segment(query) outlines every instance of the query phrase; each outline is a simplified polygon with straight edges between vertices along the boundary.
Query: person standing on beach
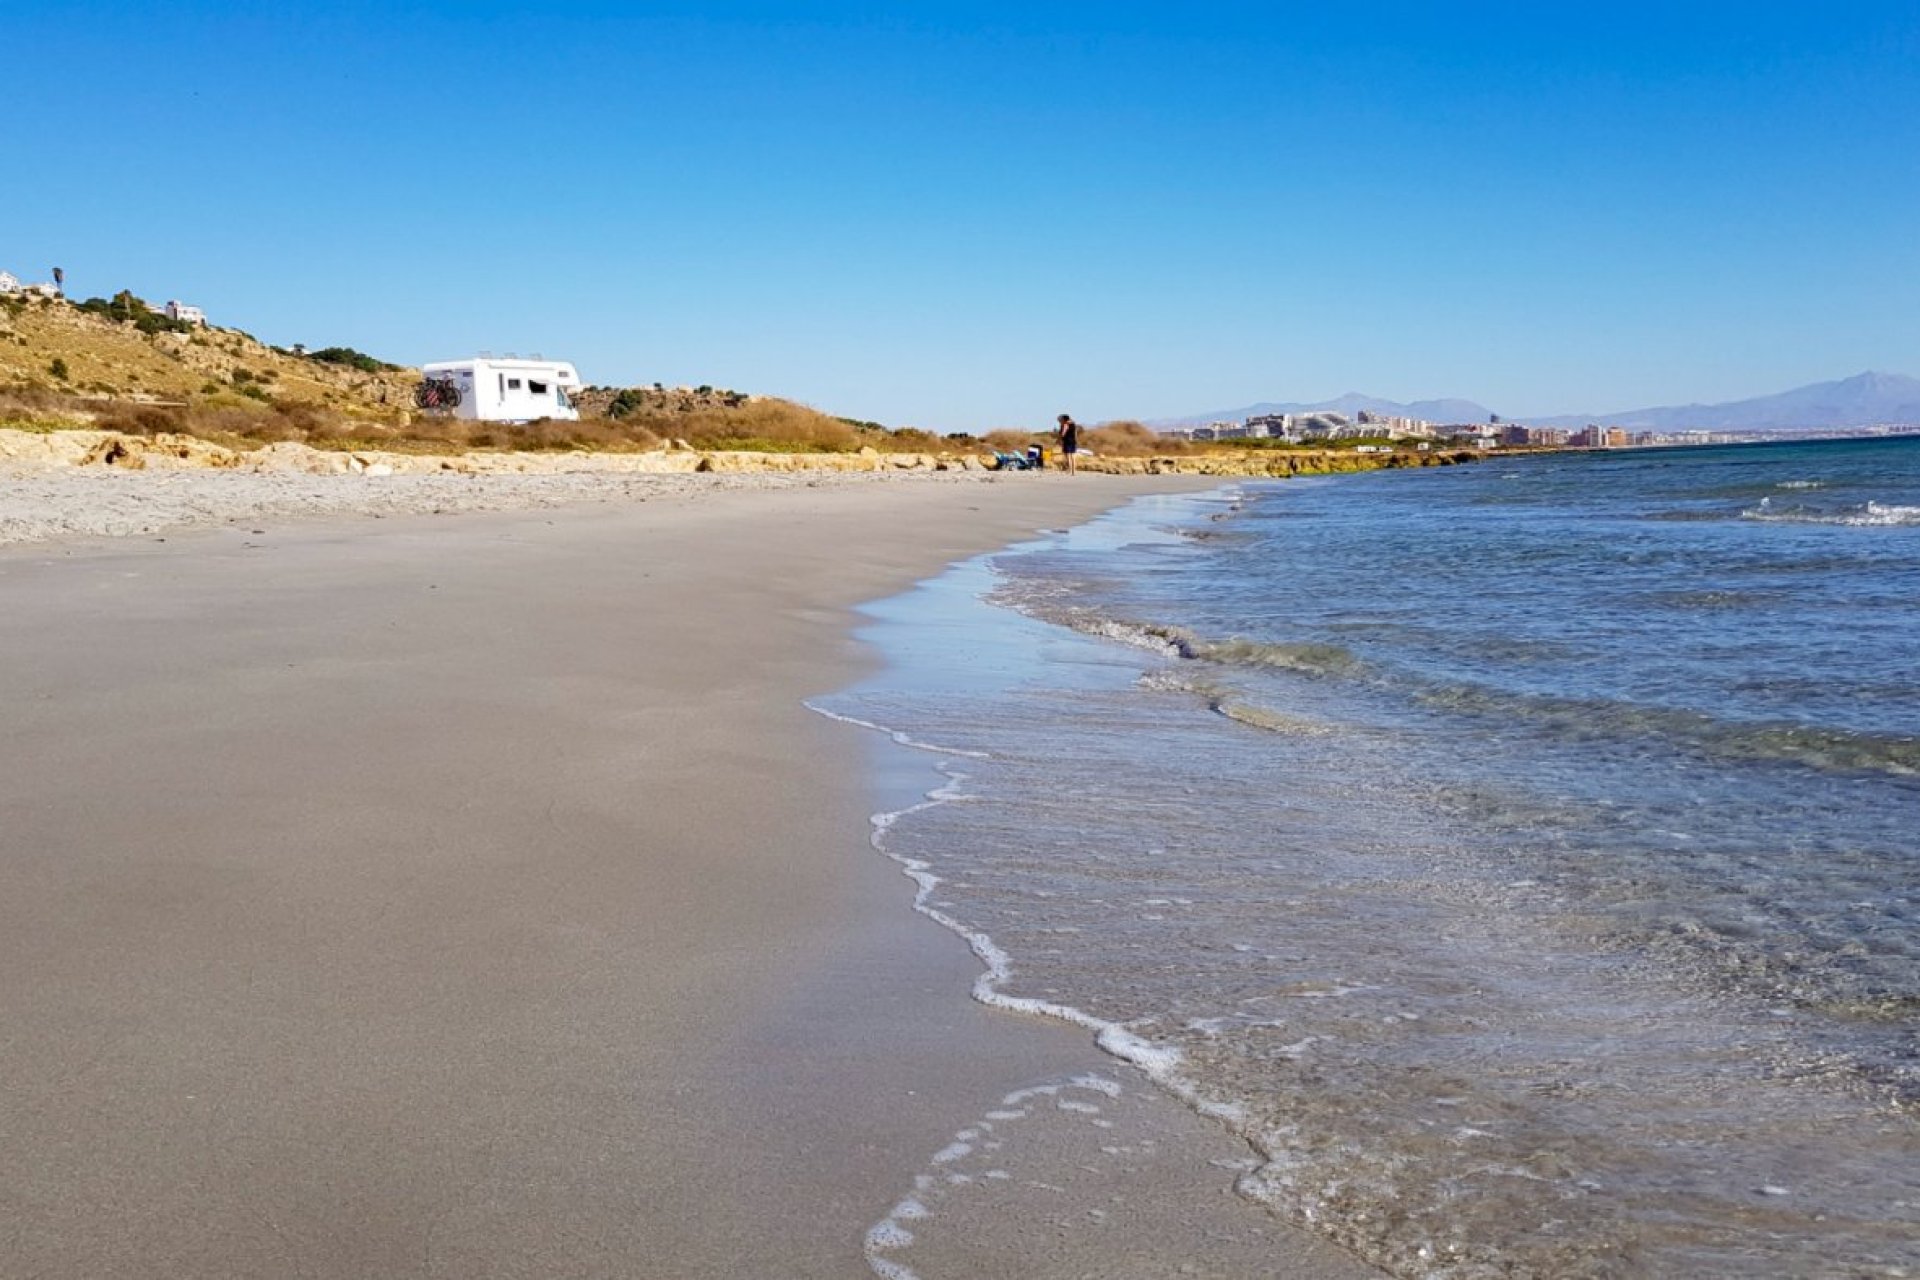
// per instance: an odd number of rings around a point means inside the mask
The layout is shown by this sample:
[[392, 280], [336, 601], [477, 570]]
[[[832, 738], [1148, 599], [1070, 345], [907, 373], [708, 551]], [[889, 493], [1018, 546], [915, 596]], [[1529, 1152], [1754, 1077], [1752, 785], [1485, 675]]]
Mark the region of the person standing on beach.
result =
[[1058, 416], [1058, 425], [1056, 434], [1064, 461], [1065, 470], [1069, 474], [1075, 473], [1079, 426], [1069, 415], [1064, 413]]

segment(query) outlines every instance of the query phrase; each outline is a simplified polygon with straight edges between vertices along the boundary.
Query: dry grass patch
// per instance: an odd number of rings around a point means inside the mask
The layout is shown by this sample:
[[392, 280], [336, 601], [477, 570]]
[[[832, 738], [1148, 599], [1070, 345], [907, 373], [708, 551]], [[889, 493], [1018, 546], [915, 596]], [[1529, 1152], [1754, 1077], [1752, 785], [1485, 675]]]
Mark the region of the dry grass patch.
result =
[[1100, 456], [1133, 457], [1182, 455], [1195, 451], [1190, 442], [1161, 435], [1136, 420], [1120, 420], [1100, 424], [1081, 433], [1082, 447]]
[[[238, 330], [211, 328], [184, 331], [174, 324], [141, 326], [152, 315], [143, 302], [130, 319], [116, 319], [111, 302], [103, 307], [90, 302], [77, 305], [61, 302], [0, 307], [0, 383], [89, 392], [103, 396], [173, 402], [245, 398], [263, 403], [271, 399], [328, 401], [346, 413], [371, 420], [394, 422], [409, 405], [414, 373], [374, 362], [372, 370], [275, 349]], [[55, 359], [68, 371], [64, 382], [49, 371]]]

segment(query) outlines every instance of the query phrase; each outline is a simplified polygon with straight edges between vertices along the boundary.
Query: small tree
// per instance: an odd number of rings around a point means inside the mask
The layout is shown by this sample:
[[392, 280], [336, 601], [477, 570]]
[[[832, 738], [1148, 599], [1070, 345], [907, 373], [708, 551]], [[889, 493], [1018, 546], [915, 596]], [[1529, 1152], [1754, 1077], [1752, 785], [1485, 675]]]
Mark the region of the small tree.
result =
[[62, 357], [55, 357], [50, 362], [49, 371], [54, 378], [63, 382], [68, 380], [70, 375], [68, 365]]

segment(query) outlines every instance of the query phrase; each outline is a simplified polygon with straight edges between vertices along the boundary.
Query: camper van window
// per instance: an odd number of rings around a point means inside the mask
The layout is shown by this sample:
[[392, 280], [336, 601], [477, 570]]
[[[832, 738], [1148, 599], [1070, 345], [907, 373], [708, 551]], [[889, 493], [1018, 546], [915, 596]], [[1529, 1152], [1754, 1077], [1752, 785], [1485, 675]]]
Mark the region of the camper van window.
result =
[[522, 385], [521, 379], [516, 378], [512, 378], [507, 380], [507, 386], [509, 390], [520, 390]]
[[547, 384], [538, 381], [528, 380], [527, 389], [530, 394], [544, 396], [549, 390]]

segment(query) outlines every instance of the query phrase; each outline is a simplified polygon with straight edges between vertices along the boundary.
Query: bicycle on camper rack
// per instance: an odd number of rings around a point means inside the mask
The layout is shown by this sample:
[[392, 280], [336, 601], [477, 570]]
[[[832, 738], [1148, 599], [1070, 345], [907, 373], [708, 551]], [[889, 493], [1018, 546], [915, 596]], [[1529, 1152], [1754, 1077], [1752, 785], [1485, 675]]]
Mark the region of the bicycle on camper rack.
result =
[[462, 390], [450, 379], [426, 379], [415, 389], [414, 398], [416, 406], [423, 410], [450, 410], [458, 407], [462, 399]]

